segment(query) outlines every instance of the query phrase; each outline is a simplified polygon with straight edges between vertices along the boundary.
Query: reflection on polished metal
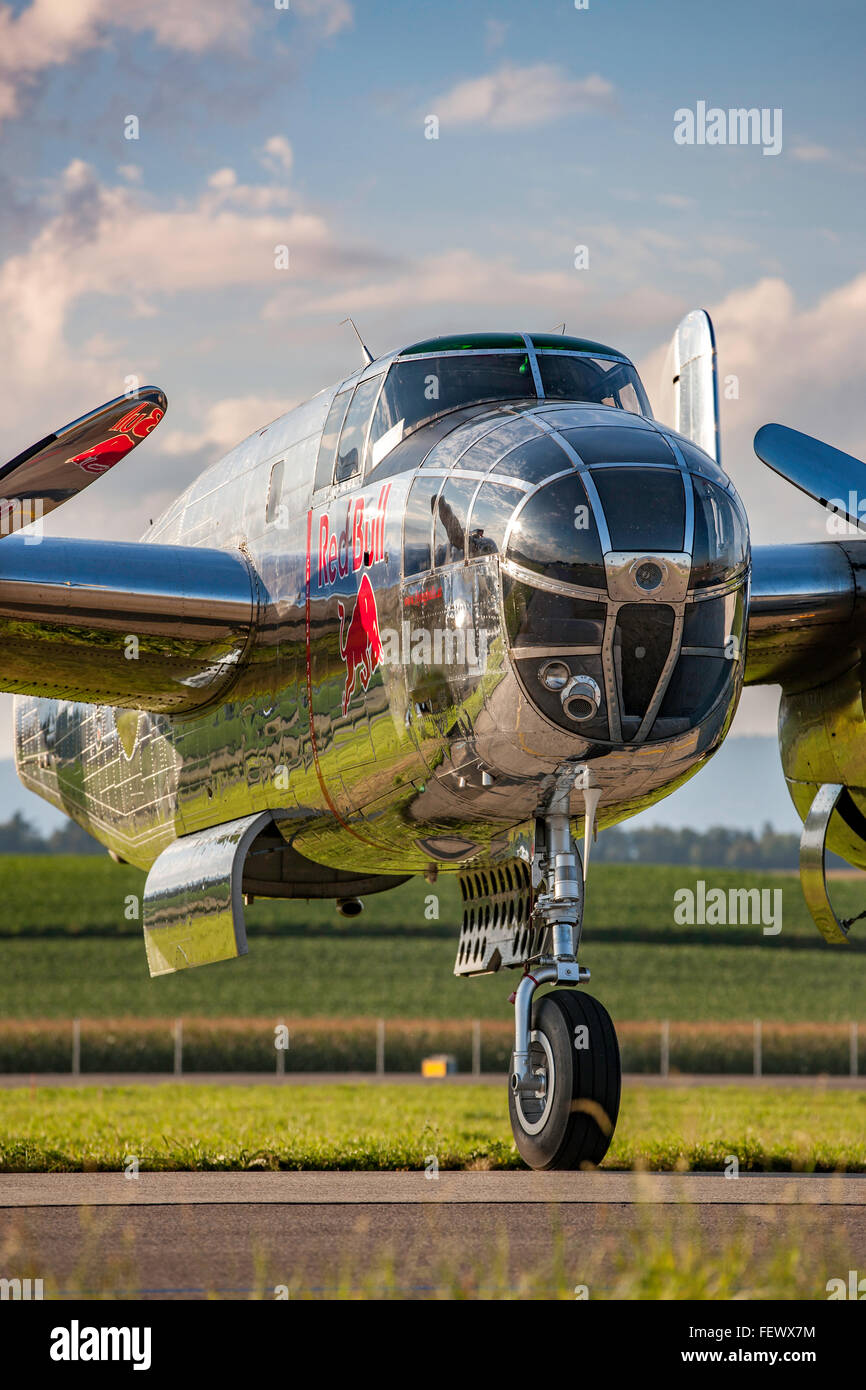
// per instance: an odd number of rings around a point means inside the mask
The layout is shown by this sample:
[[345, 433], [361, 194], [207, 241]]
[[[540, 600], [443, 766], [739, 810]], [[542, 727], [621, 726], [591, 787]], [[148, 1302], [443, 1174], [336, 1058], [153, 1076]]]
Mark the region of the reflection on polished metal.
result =
[[866, 529], [866, 523], [860, 509], [866, 490], [866, 464], [852, 456], [804, 433], [776, 424], [767, 424], [755, 434], [754, 446], [756, 454], [770, 468], [812, 498], [861, 529]]
[[47, 436], [0, 468], [0, 539], [44, 518], [70, 498], [77, 495], [122, 460], [143, 440], [149, 436], [164, 417], [167, 407], [166, 395], [157, 387], [146, 387], [115, 399]]
[[866, 617], [861, 575], [866, 562], [866, 541], [856, 541], [844, 546], [831, 543], [758, 547], [752, 550], [752, 577], [745, 684], [786, 683], [804, 677], [826, 679], [834, 667], [847, 665], [847, 651], [853, 654]]
[[593, 718], [598, 714], [602, 699], [602, 692], [592, 677], [585, 675], [572, 676], [560, 693], [560, 698], [563, 709], [568, 717], [578, 722]]
[[659, 398], [656, 404], [657, 417], [694, 442], [718, 462], [721, 458], [718, 422], [718, 387], [715, 336], [709, 315], [703, 310], [692, 310], [680, 322], [668, 351], [661, 377]]
[[454, 974], [460, 976], [470, 976], [495, 972], [503, 967], [519, 967], [542, 953], [544, 927], [532, 924], [532, 884], [529, 864], [523, 858], [514, 858], [509, 864], [460, 875], [459, 882], [464, 906]]
[[582, 769], [576, 769], [561, 779], [542, 818], [537, 824], [533, 876], [538, 886], [533, 912], [534, 919], [539, 928], [544, 952], [537, 967], [530, 962], [515, 994], [515, 1041], [511, 1069], [511, 1089], [518, 1094], [534, 1094], [535, 1074], [530, 1062], [530, 1040], [532, 1001], [536, 989], [541, 983], [554, 982], [562, 986], [577, 986], [590, 978], [589, 971], [579, 967], [576, 956], [580, 940], [583, 910], [583, 869], [571, 832], [569, 811], [571, 790], [577, 781], [585, 782]]
[[676, 603], [684, 601], [687, 595], [691, 572], [691, 555], [686, 553], [653, 552], [648, 554], [631, 552], [610, 552], [604, 556], [608, 591], [611, 598], [625, 603], [648, 598], [663, 603]]
[[517, 1087], [516, 1092], [516, 1103], [522, 1124], [527, 1133], [533, 1135], [539, 1133], [547, 1122], [556, 1091], [556, 1068], [551, 1046], [544, 1033], [532, 1030], [530, 1034], [530, 1056], [529, 1060], [530, 1080], [529, 1085], [535, 1089]]
[[239, 671], [254, 633], [258, 602], [255, 577], [243, 553], [207, 549], [44, 538], [33, 547], [17, 536], [0, 546], [0, 688], [43, 695], [61, 691], [66, 698], [150, 711], [189, 712], [224, 697]]
[[825, 867], [826, 837], [830, 819], [844, 790], [843, 784], [824, 784], [817, 792], [803, 826], [800, 844], [800, 874], [804, 896], [812, 917], [825, 939], [832, 944], [846, 943], [848, 939], [848, 924], [839, 920], [830, 902], [826, 884]]
[[156, 860], [147, 877], [143, 902], [143, 924], [150, 976], [159, 976], [193, 966], [233, 958], [248, 953], [243, 907], [242, 881], [244, 856], [258, 833], [273, 821], [269, 811], [234, 821], [173, 841]]
[[[728, 734], [744, 681], [781, 683], [780, 744], [790, 793], [805, 821], [804, 879], [811, 908], [827, 926], [832, 917], [817, 875], [818, 840], [866, 868], [866, 720], [863, 671], [866, 540], [750, 551], [745, 510], [719, 464], [713, 328], [701, 310], [683, 320], [675, 340], [674, 429], [654, 419], [629, 359], [600, 343], [544, 334], [478, 334], [418, 343], [379, 359], [253, 434], [196, 478], [137, 545], [14, 537], [0, 543], [0, 688], [16, 692], [16, 762], [23, 783], [81, 824], [117, 858], [147, 870], [146, 937], [151, 966], [161, 973], [245, 951], [240, 894], [336, 899], [345, 909], [416, 874], [459, 873], [465, 906], [455, 973], [468, 976], [511, 966], [525, 970], [516, 993], [513, 1080], [540, 1153], [546, 1134], [543, 1042], [532, 1051], [532, 994], [540, 982], [574, 988], [589, 976], [577, 963], [588, 847], [593, 833], [648, 808], [706, 764]], [[117, 415], [118, 401], [12, 460], [9, 497], [19, 505], [39, 467], [44, 497], [70, 495], [99, 468], [129, 451], [152, 417]], [[760, 444], [803, 487], [806, 445], [769, 433]], [[845, 787], [827, 811], [819, 784]], [[821, 454], [836, 484], [842, 456]]]

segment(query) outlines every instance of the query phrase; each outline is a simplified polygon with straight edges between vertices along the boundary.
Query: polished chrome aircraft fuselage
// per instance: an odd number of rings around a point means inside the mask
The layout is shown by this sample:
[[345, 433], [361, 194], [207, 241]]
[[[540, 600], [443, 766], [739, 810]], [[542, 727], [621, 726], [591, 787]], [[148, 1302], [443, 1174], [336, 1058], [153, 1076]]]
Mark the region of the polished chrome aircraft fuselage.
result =
[[[141, 580], [148, 603], [131, 604], [125, 575], [81, 576], [79, 592], [118, 580], [117, 625], [132, 639], [124, 674], [133, 691], [141, 662], [142, 708], [18, 696], [16, 716], [17, 765], [24, 783], [73, 817], [120, 858], [147, 868], [171, 841], [261, 811], [274, 811], [283, 838], [306, 860], [365, 879], [507, 859], [564, 775], [571, 778], [571, 814], [583, 818], [586, 788], [597, 790], [601, 826], [634, 814], [678, 786], [715, 752], [730, 725], [743, 681], [749, 576], [746, 519], [729, 479], [708, 455], [645, 416], [608, 405], [528, 397], [474, 404], [432, 420], [368, 461], [365, 474], [341, 482], [315, 475], [334, 400], [368, 382], [372, 399], [393, 359], [387, 357], [252, 435], [197, 479], [146, 534], [147, 543], [222, 552], [238, 563], [231, 576], [196, 573], [184, 619], [159, 636], [159, 574]], [[145, 667], [163, 640], [188, 664], [170, 703], [148, 698]], [[599, 707], [574, 719], [562, 703], [561, 684], [577, 679], [596, 683]], [[418, 517], [429, 517], [429, 541], [418, 540]], [[211, 624], [204, 640], [195, 623], [207, 611]], [[707, 535], [729, 524], [736, 536]]]

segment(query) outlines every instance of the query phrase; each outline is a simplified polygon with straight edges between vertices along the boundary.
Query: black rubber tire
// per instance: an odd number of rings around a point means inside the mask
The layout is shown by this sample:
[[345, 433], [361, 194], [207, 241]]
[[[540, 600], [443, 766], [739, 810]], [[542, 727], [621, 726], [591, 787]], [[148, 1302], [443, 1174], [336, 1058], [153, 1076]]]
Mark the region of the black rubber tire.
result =
[[[542, 1103], [518, 1102], [514, 1092], [509, 1089], [509, 1111], [514, 1138], [521, 1156], [531, 1168], [542, 1170], [570, 1170], [598, 1166], [609, 1148], [618, 1116], [621, 1086], [621, 1061], [615, 1030], [608, 1012], [595, 998], [581, 991], [565, 988], [550, 992], [533, 1002], [532, 1031], [545, 1036], [554, 1064], [554, 1086], [548, 1112], [538, 1133], [531, 1133], [523, 1126], [529, 1110], [534, 1110], [531, 1123], [538, 1124], [545, 1110]], [[588, 1048], [576, 1049], [576, 1029], [586, 1027]], [[536, 1050], [544, 1045], [538, 1042], [533, 1047], [537, 1061], [544, 1055]]]

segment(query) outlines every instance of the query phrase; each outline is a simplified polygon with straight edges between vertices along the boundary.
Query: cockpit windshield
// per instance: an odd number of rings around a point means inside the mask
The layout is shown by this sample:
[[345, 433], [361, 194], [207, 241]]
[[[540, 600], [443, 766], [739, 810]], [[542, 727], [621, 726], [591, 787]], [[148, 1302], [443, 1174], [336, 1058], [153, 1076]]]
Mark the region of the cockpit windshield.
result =
[[[460, 407], [497, 401], [536, 401], [538, 395], [532, 361], [527, 351], [501, 349], [497, 351], [454, 351], [399, 358], [390, 367], [376, 407], [368, 442], [368, 469], [374, 468], [408, 433]], [[606, 405], [649, 416], [649, 406], [636, 370], [627, 362], [558, 351], [539, 351], [536, 366], [545, 398]]]
[[536, 399], [536, 394], [530, 360], [527, 352], [496, 353], [464, 352], [399, 360], [390, 367], [375, 413], [370, 436], [370, 466], [374, 467], [390, 448], [411, 431], [437, 417], [462, 406], [489, 401]]
[[587, 402], [617, 407], [636, 414], [650, 416], [649, 405], [636, 370], [630, 363], [557, 352], [542, 352], [537, 356], [545, 397], [554, 399]]

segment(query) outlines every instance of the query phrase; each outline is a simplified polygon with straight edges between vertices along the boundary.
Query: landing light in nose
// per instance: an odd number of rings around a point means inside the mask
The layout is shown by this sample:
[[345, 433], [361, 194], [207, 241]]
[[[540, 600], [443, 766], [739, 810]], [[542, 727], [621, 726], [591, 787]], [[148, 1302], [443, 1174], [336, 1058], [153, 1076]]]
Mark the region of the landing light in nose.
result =
[[561, 661], [554, 660], [546, 662], [539, 668], [538, 675], [540, 681], [551, 691], [561, 691], [568, 683], [571, 677], [571, 672], [567, 664]]
[[665, 577], [665, 569], [655, 561], [645, 560], [636, 563], [632, 568], [632, 572], [635, 583], [643, 592], [652, 592], [661, 585]]

